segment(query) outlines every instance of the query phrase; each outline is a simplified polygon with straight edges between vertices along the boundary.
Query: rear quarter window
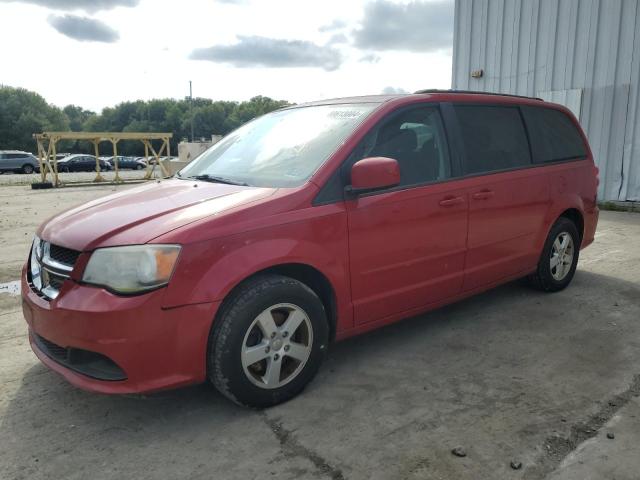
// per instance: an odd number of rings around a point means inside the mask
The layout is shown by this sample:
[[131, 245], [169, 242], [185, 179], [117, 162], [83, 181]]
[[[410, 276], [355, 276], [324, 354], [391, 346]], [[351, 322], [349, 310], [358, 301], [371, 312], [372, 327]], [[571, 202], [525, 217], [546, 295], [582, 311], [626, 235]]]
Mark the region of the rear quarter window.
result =
[[465, 174], [477, 174], [523, 167], [531, 165], [531, 158], [527, 136], [518, 107], [482, 105], [455, 105], [455, 111], [465, 152], [463, 163], [463, 170]]
[[561, 111], [549, 108], [524, 106], [522, 110], [531, 141], [534, 163], [545, 163], [581, 159], [586, 158], [587, 152], [583, 139], [574, 123], [566, 114]]

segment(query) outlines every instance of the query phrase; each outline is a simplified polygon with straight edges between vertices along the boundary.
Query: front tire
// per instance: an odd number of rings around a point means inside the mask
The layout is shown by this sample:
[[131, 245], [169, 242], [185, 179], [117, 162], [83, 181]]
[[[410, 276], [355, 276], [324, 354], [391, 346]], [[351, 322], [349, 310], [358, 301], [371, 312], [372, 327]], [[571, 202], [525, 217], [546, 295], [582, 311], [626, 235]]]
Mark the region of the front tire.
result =
[[34, 172], [34, 168], [33, 166], [29, 164], [25, 164], [22, 168], [22, 173], [27, 174], [31, 174]]
[[299, 394], [316, 374], [325, 356], [329, 335], [326, 312], [322, 303], [313, 290], [297, 280], [282, 275], [259, 275], [240, 287], [223, 305], [216, 319], [210, 335], [208, 357], [208, 376], [218, 390], [233, 401], [241, 405], [256, 408], [264, 408], [284, 402]]
[[545, 242], [536, 273], [530, 277], [531, 284], [537, 289], [547, 292], [554, 292], [559, 291], [567, 287], [573, 278], [578, 263], [581, 237], [573, 221], [565, 217], [560, 217], [552, 227]]

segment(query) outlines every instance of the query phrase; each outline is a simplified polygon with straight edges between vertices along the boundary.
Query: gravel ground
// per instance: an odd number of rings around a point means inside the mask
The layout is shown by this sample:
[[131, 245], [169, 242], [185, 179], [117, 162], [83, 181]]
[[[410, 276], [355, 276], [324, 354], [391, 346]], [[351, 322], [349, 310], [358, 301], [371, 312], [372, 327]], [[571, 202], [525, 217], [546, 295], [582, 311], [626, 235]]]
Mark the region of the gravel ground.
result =
[[[637, 480], [640, 467], [638, 418], [640, 409], [640, 213], [602, 212], [595, 243], [583, 251], [573, 285], [561, 292], [546, 295], [515, 282], [458, 303], [334, 345], [316, 380], [297, 399], [261, 412], [237, 408], [206, 384], [148, 396], [104, 396], [77, 390], [41, 364], [29, 349], [19, 296], [12, 294], [37, 224], [61, 209], [128, 187], [114, 185], [33, 191], [27, 187], [0, 187], [0, 293], [0, 330], [0, 480], [90, 479], [95, 480], [188, 478], [207, 479], [450, 480], [494, 479]], [[457, 446], [467, 456], [459, 457], [451, 453]]]
[[[40, 182], [41, 178], [40, 174], [6, 174], [0, 174], [0, 186], [8, 186], [29, 185], [36, 182]], [[60, 173], [59, 177], [62, 182], [92, 182], [96, 176], [96, 172], [71, 172], [69, 173]], [[146, 170], [135, 171], [133, 170], [120, 170], [120, 177], [126, 180], [143, 179]], [[101, 172], [102, 176], [108, 181], [112, 181], [115, 176], [114, 171], [108, 172]], [[161, 174], [160, 170], [157, 166], [154, 172], [154, 178], [160, 178]], [[46, 180], [51, 180], [49, 175]]]

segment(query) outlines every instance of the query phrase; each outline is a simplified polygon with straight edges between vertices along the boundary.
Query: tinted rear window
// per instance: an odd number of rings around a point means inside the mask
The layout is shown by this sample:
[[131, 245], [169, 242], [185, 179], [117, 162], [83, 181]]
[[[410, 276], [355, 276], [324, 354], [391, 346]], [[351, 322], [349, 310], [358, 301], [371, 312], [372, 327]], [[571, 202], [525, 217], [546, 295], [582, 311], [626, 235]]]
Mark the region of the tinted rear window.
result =
[[465, 156], [463, 168], [465, 174], [481, 173], [520, 167], [530, 165], [531, 161], [527, 137], [518, 107], [485, 106], [469, 105], [456, 105], [455, 109], [459, 124], [465, 151]]
[[531, 138], [534, 161], [540, 163], [585, 158], [587, 154], [583, 140], [578, 130], [573, 122], [567, 115], [560, 111], [548, 108], [534, 107], [522, 107], [523, 115]]

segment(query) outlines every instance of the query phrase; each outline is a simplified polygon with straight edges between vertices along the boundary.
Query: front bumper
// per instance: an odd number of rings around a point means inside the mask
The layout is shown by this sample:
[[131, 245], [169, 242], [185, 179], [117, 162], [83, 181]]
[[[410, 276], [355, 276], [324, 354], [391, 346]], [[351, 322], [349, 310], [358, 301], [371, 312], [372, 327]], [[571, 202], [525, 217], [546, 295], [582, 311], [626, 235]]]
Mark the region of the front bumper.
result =
[[[22, 298], [23, 312], [29, 327], [29, 336], [32, 349], [42, 362], [74, 385], [85, 390], [111, 394], [152, 392], [202, 382], [206, 379], [206, 354], [209, 333], [219, 302], [190, 305], [168, 309], [162, 309], [163, 289], [138, 296], [127, 297], [117, 296], [99, 288], [80, 285], [71, 280], [65, 280], [57, 299], [48, 301], [35, 294], [26, 281], [26, 266], [22, 275]], [[63, 362], [44, 347], [50, 344], [74, 351], [88, 351], [108, 358], [124, 373], [115, 380], [99, 379]]]

